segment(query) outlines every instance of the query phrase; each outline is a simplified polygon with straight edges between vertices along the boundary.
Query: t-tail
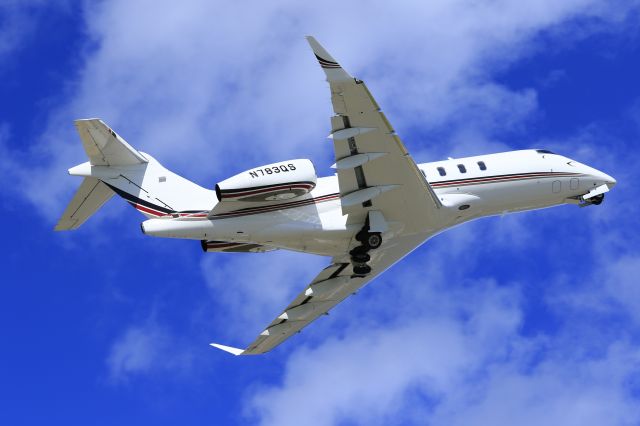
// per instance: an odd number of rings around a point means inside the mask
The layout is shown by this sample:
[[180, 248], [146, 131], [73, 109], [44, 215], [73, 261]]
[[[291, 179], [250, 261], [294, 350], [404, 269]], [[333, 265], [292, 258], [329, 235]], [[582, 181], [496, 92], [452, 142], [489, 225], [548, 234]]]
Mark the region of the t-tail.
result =
[[70, 230], [78, 228], [115, 194], [119, 195], [142, 213], [149, 218], [208, 212], [217, 202], [215, 191], [204, 188], [166, 169], [150, 155], [138, 151], [99, 119], [85, 119], [74, 122], [89, 160], [70, 169], [69, 174], [85, 178], [56, 225], [55, 230]]

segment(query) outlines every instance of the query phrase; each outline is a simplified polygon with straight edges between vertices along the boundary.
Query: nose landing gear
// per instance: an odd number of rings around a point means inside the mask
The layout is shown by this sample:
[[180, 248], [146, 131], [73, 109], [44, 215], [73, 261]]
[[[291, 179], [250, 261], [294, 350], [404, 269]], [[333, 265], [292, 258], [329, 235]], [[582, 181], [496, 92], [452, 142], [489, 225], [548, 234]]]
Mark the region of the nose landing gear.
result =
[[603, 202], [605, 194], [599, 194], [589, 199], [590, 204], [599, 205]]

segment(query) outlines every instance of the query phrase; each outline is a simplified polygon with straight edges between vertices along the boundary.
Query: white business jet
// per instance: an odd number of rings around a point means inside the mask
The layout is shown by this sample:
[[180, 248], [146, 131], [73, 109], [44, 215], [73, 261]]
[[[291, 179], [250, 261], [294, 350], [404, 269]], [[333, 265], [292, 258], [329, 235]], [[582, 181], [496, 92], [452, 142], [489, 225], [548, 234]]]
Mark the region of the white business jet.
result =
[[416, 164], [363, 82], [354, 78], [311, 36], [308, 41], [329, 82], [334, 115], [331, 119], [331, 135], [335, 156], [336, 175], [318, 178], [312, 162], [306, 159], [295, 159], [256, 167], [219, 182], [213, 190], [204, 188], [169, 171], [150, 155], [137, 151], [98, 118], [75, 121], [89, 161], [69, 169], [71, 175], [85, 178], [56, 227], [56, 231], [76, 229], [92, 215], [116, 192], [149, 219], [141, 224], [143, 234], [153, 236], [199, 240], [205, 252], [262, 252], [283, 249], [330, 256], [332, 260], [273, 321], [244, 350], [213, 343], [215, 347], [237, 355], [260, 354], [271, 350], [372, 280], [435, 234], [467, 221], [483, 217], [565, 204], [584, 206], [598, 205], [617, 181], [605, 173], [566, 157], [543, 149], [532, 149]]

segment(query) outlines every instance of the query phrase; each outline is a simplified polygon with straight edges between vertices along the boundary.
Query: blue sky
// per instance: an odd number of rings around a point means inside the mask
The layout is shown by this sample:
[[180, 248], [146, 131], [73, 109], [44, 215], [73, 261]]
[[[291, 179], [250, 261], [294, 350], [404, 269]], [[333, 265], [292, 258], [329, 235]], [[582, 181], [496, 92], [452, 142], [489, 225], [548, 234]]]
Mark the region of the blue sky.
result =
[[[196, 0], [180, 2], [151, 1], [57, 2], [8, 0], [0, 3], [0, 168], [6, 182], [0, 196], [5, 226], [0, 328], [0, 423], [9, 425], [52, 424], [221, 424], [640, 425], [640, 250], [638, 197], [640, 118], [640, 3], [632, 1], [443, 1], [394, 4], [382, 1], [312, 4], [288, 1], [230, 4]], [[311, 158], [321, 175], [329, 174], [333, 157], [326, 139], [331, 111], [326, 83], [303, 37], [314, 34], [351, 73], [365, 80], [417, 162], [533, 147], [548, 148], [612, 174], [619, 182], [601, 206], [582, 209], [570, 206], [477, 221], [439, 235], [311, 327], [265, 356], [236, 358], [208, 347], [213, 340], [241, 347], [250, 341], [326, 263], [328, 259], [286, 252], [240, 255], [202, 253], [198, 243], [144, 237], [139, 231], [140, 214], [115, 198], [77, 232], [53, 233], [53, 226], [79, 183], [65, 169], [86, 160], [72, 120], [99, 116], [133, 144], [178, 173], [208, 187], [243, 169], [288, 158]]]

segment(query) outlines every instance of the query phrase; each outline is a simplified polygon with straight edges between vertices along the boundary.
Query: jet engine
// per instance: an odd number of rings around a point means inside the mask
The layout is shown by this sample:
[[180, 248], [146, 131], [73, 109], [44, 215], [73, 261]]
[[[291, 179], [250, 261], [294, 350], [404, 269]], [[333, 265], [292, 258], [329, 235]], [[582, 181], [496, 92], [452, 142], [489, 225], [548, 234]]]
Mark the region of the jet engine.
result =
[[235, 201], [256, 202], [281, 201], [299, 197], [311, 191], [316, 185], [317, 177], [313, 163], [307, 159], [297, 159], [265, 165], [245, 171], [218, 183], [214, 188], [219, 201]]

